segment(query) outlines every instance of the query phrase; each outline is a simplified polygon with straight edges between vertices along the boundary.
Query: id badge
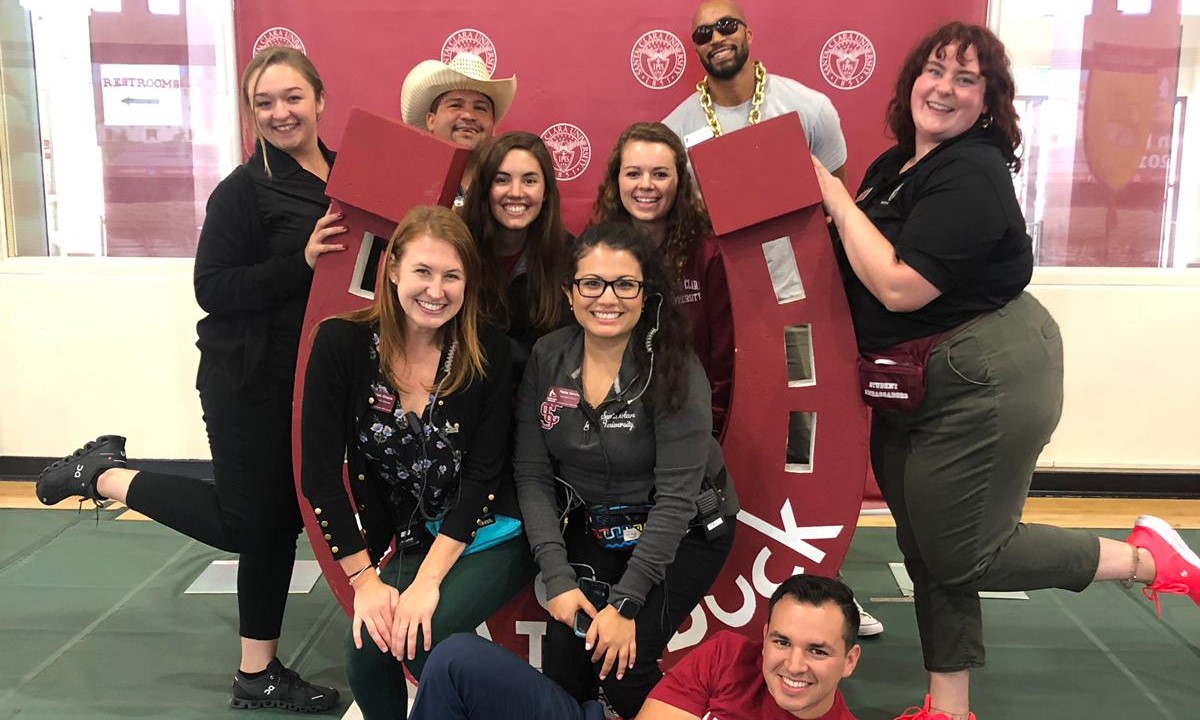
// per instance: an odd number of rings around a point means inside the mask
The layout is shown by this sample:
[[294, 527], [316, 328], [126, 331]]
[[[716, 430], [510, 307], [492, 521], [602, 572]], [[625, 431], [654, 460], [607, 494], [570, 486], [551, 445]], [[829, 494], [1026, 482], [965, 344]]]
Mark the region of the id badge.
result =
[[714, 137], [714, 133], [710, 127], [703, 127], [684, 136], [682, 140], [686, 150], [690, 148]]

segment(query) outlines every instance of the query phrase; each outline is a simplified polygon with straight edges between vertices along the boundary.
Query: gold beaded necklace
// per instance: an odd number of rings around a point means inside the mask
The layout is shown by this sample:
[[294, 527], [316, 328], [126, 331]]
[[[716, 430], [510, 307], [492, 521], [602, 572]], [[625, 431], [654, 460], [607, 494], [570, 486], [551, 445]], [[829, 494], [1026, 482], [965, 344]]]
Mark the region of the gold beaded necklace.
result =
[[[754, 66], [755, 84], [748, 120], [749, 125], [757, 124], [761, 119], [761, 110], [765, 95], [765, 88], [766, 72], [762, 61], [757, 61]], [[696, 88], [699, 93], [699, 100], [714, 137], [722, 136], [722, 131], [719, 121], [715, 115], [711, 98], [708, 91], [708, 79], [707, 75], [697, 83]]]

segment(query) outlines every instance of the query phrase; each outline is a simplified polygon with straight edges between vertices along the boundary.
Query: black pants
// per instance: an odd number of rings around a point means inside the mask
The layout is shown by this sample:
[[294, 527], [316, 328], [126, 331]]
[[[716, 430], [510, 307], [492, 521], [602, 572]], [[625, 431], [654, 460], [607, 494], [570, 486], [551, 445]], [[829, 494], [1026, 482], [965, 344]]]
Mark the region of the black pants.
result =
[[[575, 636], [572, 628], [553, 620], [549, 621], [544, 648], [543, 672], [581, 703], [597, 698], [599, 684], [612, 706], [622, 717], [633, 718], [638, 714], [647, 696], [662, 677], [658, 664], [669, 641], [717, 579], [732, 548], [735, 522], [728, 521], [729, 533], [713, 542], [708, 542], [700, 530], [689, 531], [681, 541], [674, 560], [667, 569], [664, 581], [652, 588], [636, 621], [637, 659], [620, 681], [612, 671], [602, 683], [598, 680], [600, 664], [590, 662], [591, 652], [584, 649], [584, 640]], [[571, 515], [564, 537], [570, 562], [591, 565], [599, 579], [614, 585], [624, 572], [632, 551], [613, 551], [602, 549], [586, 530], [586, 521], [581, 510]]]
[[128, 506], [188, 536], [219, 549], [239, 553], [238, 590], [241, 637], [270, 641], [279, 638], [296, 549], [296, 541], [302, 525], [293, 478], [291, 455], [292, 381], [273, 380], [268, 391], [252, 399], [245, 398], [220, 378], [211, 377], [200, 394], [213, 462], [215, 481], [140, 471], [131, 484], [127, 496]]

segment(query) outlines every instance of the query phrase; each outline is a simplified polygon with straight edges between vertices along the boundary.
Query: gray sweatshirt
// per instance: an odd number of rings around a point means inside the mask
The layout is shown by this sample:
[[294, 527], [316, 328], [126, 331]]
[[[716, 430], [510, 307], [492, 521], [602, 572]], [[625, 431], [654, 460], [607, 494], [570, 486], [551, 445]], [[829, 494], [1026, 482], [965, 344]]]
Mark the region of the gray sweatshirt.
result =
[[[651, 412], [639, 396], [645, 384], [631, 350], [627, 350], [613, 387], [601, 405], [592, 409], [582, 397], [583, 330], [576, 325], [550, 333], [537, 341], [523, 376], [517, 410], [517, 437], [513, 471], [528, 538], [551, 598], [577, 587], [577, 578], [569, 563], [559, 521], [561, 510], [557, 501], [555, 472], [581, 496], [585, 504], [655, 502], [620, 581], [613, 588], [612, 597], [629, 597], [642, 604], [651, 587], [661, 582], [696, 511], [695, 502], [705, 477], [716, 478], [725, 465], [720, 447], [711, 434], [711, 400], [708, 382], [700, 362], [693, 356], [688, 364], [687, 397], [680, 409], [668, 415], [659, 411]], [[734, 516], [738, 508], [731, 478], [725, 484], [726, 501], [720, 514]]]

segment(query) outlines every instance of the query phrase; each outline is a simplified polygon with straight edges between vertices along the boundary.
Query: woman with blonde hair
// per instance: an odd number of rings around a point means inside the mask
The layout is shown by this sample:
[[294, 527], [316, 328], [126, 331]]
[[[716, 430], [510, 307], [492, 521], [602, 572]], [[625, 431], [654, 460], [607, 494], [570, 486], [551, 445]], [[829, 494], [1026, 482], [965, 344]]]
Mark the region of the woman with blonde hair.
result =
[[207, 315], [197, 325], [200, 360], [197, 382], [212, 454], [214, 482], [125, 468], [125, 437], [105, 435], [43, 471], [36, 486], [40, 501], [51, 505], [71, 496], [94, 500], [113, 499], [208, 545], [239, 554], [237, 585], [242, 659], [233, 684], [231, 705], [240, 708], [279, 707], [308, 713], [332, 708], [339, 700], [336, 689], [310, 685], [276, 658], [301, 521], [295, 490], [291, 454], [292, 395], [299, 338], [315, 264], [320, 255], [345, 248], [329, 240], [345, 230], [329, 212], [325, 185], [335, 156], [318, 138], [318, 123], [325, 106], [325, 89], [317, 70], [304, 54], [292, 48], [266, 48], [252, 59], [242, 77], [240, 100], [256, 136], [255, 153], [216, 187], [209, 199], [197, 249], [194, 276], [196, 299]]

